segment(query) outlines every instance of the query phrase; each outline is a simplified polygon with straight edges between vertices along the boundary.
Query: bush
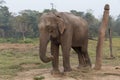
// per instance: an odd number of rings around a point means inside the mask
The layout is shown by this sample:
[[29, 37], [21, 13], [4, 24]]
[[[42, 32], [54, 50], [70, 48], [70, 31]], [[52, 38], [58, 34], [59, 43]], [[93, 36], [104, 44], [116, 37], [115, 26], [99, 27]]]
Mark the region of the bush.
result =
[[43, 76], [37, 76], [33, 78], [35, 79], [33, 80], [42, 80], [46, 78]]
[[26, 43], [33, 43], [33, 40], [29, 38], [28, 38], [23, 42]]

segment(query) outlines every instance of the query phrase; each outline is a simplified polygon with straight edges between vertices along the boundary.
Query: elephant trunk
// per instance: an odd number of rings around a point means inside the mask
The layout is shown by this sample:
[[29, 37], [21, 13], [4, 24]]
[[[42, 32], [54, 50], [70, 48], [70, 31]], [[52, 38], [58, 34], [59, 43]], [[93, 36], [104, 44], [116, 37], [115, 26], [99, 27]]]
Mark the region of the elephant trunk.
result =
[[52, 55], [51, 57], [47, 57], [46, 54], [47, 45], [49, 41], [50, 40], [46, 38], [49, 38], [44, 36], [42, 37], [40, 37], [39, 52], [39, 56], [41, 60], [45, 63], [49, 62], [53, 59]]

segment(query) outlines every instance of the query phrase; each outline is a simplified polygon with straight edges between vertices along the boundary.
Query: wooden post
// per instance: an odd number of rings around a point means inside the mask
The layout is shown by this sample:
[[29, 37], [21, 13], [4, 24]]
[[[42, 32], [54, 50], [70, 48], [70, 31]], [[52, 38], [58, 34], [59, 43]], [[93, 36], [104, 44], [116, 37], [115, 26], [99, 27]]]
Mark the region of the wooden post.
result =
[[110, 53], [110, 58], [116, 58], [113, 56], [112, 49], [112, 32], [110, 27], [108, 31], [109, 33], [109, 41]]
[[96, 70], [100, 70], [102, 65], [102, 57], [103, 47], [103, 43], [105, 39], [105, 35], [106, 29], [108, 25], [109, 13], [109, 6], [107, 3], [104, 8], [104, 12], [102, 22], [99, 30], [99, 34], [97, 46], [96, 53], [96, 60], [94, 69]]

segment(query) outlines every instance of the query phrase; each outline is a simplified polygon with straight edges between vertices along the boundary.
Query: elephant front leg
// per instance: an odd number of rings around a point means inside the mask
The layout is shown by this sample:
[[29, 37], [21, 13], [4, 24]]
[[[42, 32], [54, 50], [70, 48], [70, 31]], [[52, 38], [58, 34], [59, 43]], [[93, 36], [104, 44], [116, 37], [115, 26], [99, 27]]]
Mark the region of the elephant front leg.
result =
[[63, 62], [64, 72], [68, 72], [72, 70], [70, 64], [70, 47], [68, 47], [62, 46], [63, 59]]
[[52, 75], [56, 74], [55, 75], [60, 73], [59, 68], [58, 64], [59, 66], [59, 44], [55, 44], [52, 40], [51, 42], [51, 54], [54, 58], [53, 57], [52, 64], [53, 70], [51, 72]]
[[65, 30], [67, 31], [64, 32], [64, 36], [62, 33], [61, 38], [62, 39], [60, 39], [62, 51], [63, 61], [64, 72], [68, 72], [72, 70], [70, 64], [70, 51], [72, 44], [72, 39], [73, 31], [71, 30], [74, 30], [68, 27], [70, 26], [66, 26], [69, 28]]

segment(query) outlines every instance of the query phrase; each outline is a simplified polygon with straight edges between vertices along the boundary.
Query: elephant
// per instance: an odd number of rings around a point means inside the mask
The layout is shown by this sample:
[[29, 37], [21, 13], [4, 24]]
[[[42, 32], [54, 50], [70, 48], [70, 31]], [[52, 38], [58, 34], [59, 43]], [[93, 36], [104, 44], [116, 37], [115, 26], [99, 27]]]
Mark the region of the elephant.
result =
[[[52, 65], [53, 69], [52, 71], [53, 73], [60, 72], [59, 69], [59, 46], [61, 45], [63, 61], [63, 64], [64, 72], [68, 72], [72, 70], [71, 66], [70, 65], [70, 53], [71, 47], [78, 55], [78, 59], [79, 63], [78, 68], [84, 67], [88, 66], [91, 67], [91, 63], [88, 52], [88, 25], [86, 21], [82, 18], [74, 15], [72, 13], [66, 12], [48, 12], [50, 13], [45, 13], [40, 17], [40, 21], [38, 25], [39, 30], [40, 34], [39, 39], [40, 37], [39, 51], [39, 55], [41, 60], [46, 63], [52, 61]], [[51, 56], [46, 56], [46, 50], [49, 40], [51, 43]]]

